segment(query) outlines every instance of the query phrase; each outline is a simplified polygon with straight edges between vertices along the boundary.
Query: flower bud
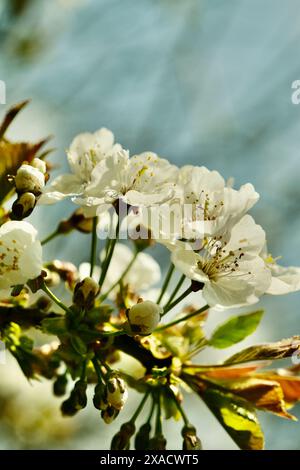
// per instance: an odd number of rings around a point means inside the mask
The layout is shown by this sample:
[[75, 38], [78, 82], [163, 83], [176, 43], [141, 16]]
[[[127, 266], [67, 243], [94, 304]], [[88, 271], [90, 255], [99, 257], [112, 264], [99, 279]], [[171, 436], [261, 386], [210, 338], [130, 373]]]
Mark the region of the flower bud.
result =
[[99, 286], [95, 280], [90, 277], [86, 277], [83, 281], [77, 283], [74, 290], [73, 301], [77, 306], [86, 310], [91, 310], [94, 305], [95, 298], [96, 298], [99, 292]]
[[94, 392], [93, 403], [95, 408], [99, 410], [106, 410], [109, 405], [107, 398], [107, 389], [103, 383], [98, 383], [95, 388]]
[[13, 219], [17, 220], [21, 220], [29, 216], [32, 212], [36, 204], [36, 198], [34, 194], [30, 192], [25, 192], [19, 196], [17, 200], [13, 203], [12, 210]]
[[145, 424], [141, 426], [141, 427], [137, 433], [135, 439], [135, 449], [138, 450], [145, 450], [149, 449], [150, 435], [151, 431], [151, 427], [150, 423], [145, 423]]
[[87, 403], [87, 397], [86, 392], [87, 388], [87, 384], [86, 382], [82, 380], [78, 380], [75, 384], [74, 390], [72, 391], [73, 397], [76, 402], [76, 408], [78, 409], [82, 409], [86, 407]]
[[157, 326], [160, 320], [161, 315], [163, 310], [160, 306], [155, 303], [151, 301], [141, 301], [132, 307], [127, 311], [127, 315], [129, 323], [132, 333], [145, 336], [150, 335]]
[[166, 446], [167, 442], [163, 435], [161, 434], [159, 434], [150, 439], [149, 444], [149, 450], [166, 450]]
[[42, 173], [45, 174], [47, 170], [47, 167], [45, 161], [44, 161], [39, 158], [34, 158], [31, 163], [31, 166], [37, 169]]
[[45, 178], [42, 172], [35, 168], [30, 165], [23, 164], [18, 170], [15, 179], [15, 184], [17, 192], [20, 193], [30, 192], [36, 195], [40, 194], [45, 184]]
[[107, 399], [111, 406], [112, 406], [118, 410], [121, 410], [126, 402], [128, 397], [128, 392], [127, 387], [123, 379], [114, 373], [110, 377], [107, 382]]
[[202, 444], [196, 433], [196, 429], [191, 425], [188, 425], [184, 426], [181, 433], [183, 437], [183, 450], [189, 451], [190, 450], [202, 450]]
[[63, 415], [68, 416], [73, 416], [78, 411], [86, 407], [87, 403], [87, 394], [86, 396], [87, 383], [82, 380], [78, 380], [75, 384], [74, 388], [71, 393], [69, 398], [62, 403], [61, 408]]
[[130, 440], [133, 435], [134, 435], [135, 431], [135, 427], [134, 423], [128, 422], [122, 425], [120, 430], [113, 438], [111, 444], [111, 450], [128, 450], [130, 446]]
[[65, 395], [68, 382], [68, 381], [65, 375], [61, 375], [57, 377], [53, 385], [53, 391], [54, 395], [59, 397]]
[[106, 424], [109, 424], [113, 422], [117, 417], [120, 411], [112, 406], [108, 406], [105, 410], [102, 410], [101, 415], [102, 418]]
[[63, 416], [68, 416], [70, 417], [75, 415], [78, 411], [78, 410], [75, 405], [71, 396], [61, 404], [61, 411]]

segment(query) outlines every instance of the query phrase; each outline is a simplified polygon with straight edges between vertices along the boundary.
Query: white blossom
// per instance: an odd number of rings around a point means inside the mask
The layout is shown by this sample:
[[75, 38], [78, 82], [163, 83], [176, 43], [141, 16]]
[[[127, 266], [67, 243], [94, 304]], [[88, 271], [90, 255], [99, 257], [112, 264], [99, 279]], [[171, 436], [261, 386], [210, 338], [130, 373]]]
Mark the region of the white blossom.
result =
[[4, 223], [0, 228], [0, 289], [6, 289], [15, 285], [26, 283], [29, 279], [33, 279], [41, 273], [42, 267], [42, 249], [40, 241], [37, 238], [37, 230], [30, 224], [23, 221], [12, 221]]
[[89, 189], [92, 179], [93, 172], [95, 168], [102, 160], [119, 152], [123, 148], [118, 144], [114, 144], [114, 134], [106, 128], [102, 128], [94, 133], [86, 133], [80, 134], [74, 138], [67, 153], [68, 160], [71, 172], [57, 177], [44, 192], [38, 204], [51, 204], [61, 200], [67, 197], [71, 197], [73, 202], [83, 206], [87, 215], [95, 215], [97, 206], [92, 203], [94, 199], [90, 199]]
[[70, 196], [73, 202], [83, 207], [86, 216], [93, 216], [108, 209], [119, 198], [132, 205], [151, 204], [167, 201], [173, 194], [173, 188], [176, 182], [178, 170], [175, 166], [170, 164], [167, 160], [159, 158], [156, 154], [149, 152], [129, 158], [129, 152], [125, 150], [118, 144], [114, 144], [114, 137], [111, 131], [103, 128], [94, 134], [81, 134], [74, 139], [68, 152], [68, 157], [71, 173], [61, 175], [52, 182], [39, 200], [39, 204], [50, 204]]
[[204, 298], [211, 307], [222, 308], [238, 307], [257, 302], [259, 297], [267, 291], [271, 282], [271, 274], [260, 254], [265, 242], [265, 233], [261, 227], [255, 223], [251, 216], [246, 215], [234, 226], [227, 240], [222, 235], [205, 239], [201, 249], [197, 252], [180, 248], [173, 252], [172, 260], [176, 267], [189, 278], [204, 284], [202, 293]]
[[147, 152], [129, 158], [129, 153], [122, 150], [116, 154], [108, 157], [100, 162], [93, 173], [92, 182], [90, 189], [90, 195], [98, 199], [96, 203], [111, 204], [120, 199], [132, 206], [147, 206], [158, 203], [162, 203], [173, 197], [178, 175], [178, 168], [170, 163], [165, 159], [158, 157], [155, 153]]
[[181, 240], [202, 240], [207, 236], [213, 236], [229, 232], [234, 225], [238, 222], [257, 201], [259, 197], [251, 184], [245, 184], [237, 191], [225, 185], [225, 181], [217, 171], [209, 171], [206, 167], [185, 166], [179, 170], [178, 184], [175, 189], [173, 198], [166, 203], [142, 208], [141, 213], [143, 224], [151, 230], [155, 239], [166, 246], [171, 250], [182, 244]]

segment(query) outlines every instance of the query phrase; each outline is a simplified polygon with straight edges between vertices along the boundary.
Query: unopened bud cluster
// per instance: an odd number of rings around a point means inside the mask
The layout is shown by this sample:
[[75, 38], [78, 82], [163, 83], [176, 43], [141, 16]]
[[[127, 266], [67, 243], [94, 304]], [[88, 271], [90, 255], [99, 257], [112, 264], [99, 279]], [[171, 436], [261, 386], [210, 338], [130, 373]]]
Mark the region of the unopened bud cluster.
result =
[[32, 212], [36, 204], [38, 196], [39, 198], [45, 185], [46, 171], [46, 163], [42, 160], [38, 158], [34, 158], [30, 164], [22, 164], [18, 170], [14, 180], [16, 190], [18, 197], [12, 207], [12, 217], [17, 220], [21, 220], [29, 216]]
[[94, 393], [93, 401], [95, 408], [101, 410], [101, 416], [105, 423], [109, 424], [117, 417], [120, 411], [124, 406], [127, 400], [128, 396], [128, 392], [127, 387], [123, 379], [119, 376], [117, 372], [113, 371], [106, 378], [105, 384], [101, 382], [96, 385]]

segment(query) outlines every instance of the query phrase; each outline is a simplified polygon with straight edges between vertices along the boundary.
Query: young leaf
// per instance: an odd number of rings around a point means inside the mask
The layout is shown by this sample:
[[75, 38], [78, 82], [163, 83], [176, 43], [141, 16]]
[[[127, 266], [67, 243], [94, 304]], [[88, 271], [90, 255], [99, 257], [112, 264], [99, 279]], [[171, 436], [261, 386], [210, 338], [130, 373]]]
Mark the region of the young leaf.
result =
[[264, 437], [256, 415], [254, 409], [247, 401], [232, 394], [221, 391], [210, 387], [205, 390], [202, 397], [208, 407], [238, 446], [243, 450], [262, 450], [264, 446]]
[[270, 360], [281, 359], [292, 356], [294, 354], [300, 353], [300, 336], [295, 336], [290, 338], [282, 340], [278, 342], [253, 346], [247, 348], [235, 354], [226, 360], [224, 364], [235, 364], [261, 360]]
[[295, 418], [287, 412], [282, 388], [278, 382], [256, 377], [246, 377], [242, 379], [227, 380], [216, 382], [220, 385], [236, 395], [237, 395], [251, 403], [256, 408], [273, 413], [282, 417], [295, 420]]
[[0, 125], [0, 201], [1, 203], [14, 187], [7, 181], [7, 175], [11, 174], [15, 175], [18, 169], [24, 161], [31, 161], [36, 155], [42, 147], [49, 139], [45, 139], [35, 144], [24, 142], [13, 143], [4, 138], [4, 134], [11, 123], [24, 106], [29, 102], [25, 101], [13, 107], [8, 111]]
[[220, 326], [213, 332], [212, 336], [209, 341], [209, 345], [221, 349], [229, 347], [241, 341], [248, 336], [254, 332], [259, 324], [263, 314], [262, 310], [254, 312], [244, 315], [233, 317]]
[[274, 371], [269, 371], [261, 373], [256, 376], [269, 380], [275, 381], [280, 385], [283, 392], [285, 402], [290, 406], [299, 401], [300, 401], [300, 378], [292, 375], [286, 375], [290, 371], [287, 369], [282, 369], [280, 375]]

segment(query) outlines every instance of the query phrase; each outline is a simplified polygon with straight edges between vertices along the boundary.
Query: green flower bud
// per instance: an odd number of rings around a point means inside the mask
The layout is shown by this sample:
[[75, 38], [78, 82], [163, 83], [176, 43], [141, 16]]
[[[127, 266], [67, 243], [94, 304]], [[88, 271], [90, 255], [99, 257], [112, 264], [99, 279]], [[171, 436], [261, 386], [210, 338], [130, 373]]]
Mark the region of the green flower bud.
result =
[[61, 375], [57, 377], [53, 385], [53, 392], [55, 396], [61, 396], [65, 395], [68, 382], [66, 375]]
[[133, 435], [134, 435], [135, 431], [135, 427], [134, 423], [128, 422], [129, 423], [124, 423], [121, 427], [120, 431], [113, 437], [111, 444], [111, 450], [125, 450], [129, 449], [130, 445], [130, 440]]
[[150, 423], [144, 423], [146, 424], [142, 425], [135, 437], [135, 449], [138, 450], [147, 450], [149, 449], [150, 435], [151, 431], [151, 427]]
[[102, 383], [98, 383], [95, 388], [94, 392], [93, 403], [96, 409], [103, 410], [107, 409], [109, 405], [107, 398], [107, 390], [104, 384]]
[[45, 174], [47, 170], [47, 167], [45, 161], [44, 161], [39, 158], [34, 158], [31, 163], [31, 166], [37, 169], [42, 173]]
[[123, 379], [118, 376], [114, 371], [109, 378], [107, 382], [107, 399], [111, 406], [112, 406], [118, 410], [122, 409], [126, 402], [128, 397], [128, 392], [127, 387]]
[[30, 192], [36, 195], [39, 195], [44, 187], [45, 183], [45, 178], [42, 172], [35, 168], [30, 165], [23, 164], [18, 170], [15, 179], [15, 183], [16, 189], [19, 194], [21, 193]]
[[13, 203], [12, 209], [12, 213], [13, 219], [17, 220], [21, 220], [24, 218], [29, 216], [32, 212], [36, 204], [36, 198], [34, 194], [30, 192], [26, 192], [22, 194], [21, 194], [17, 200]]
[[113, 422], [117, 417], [120, 411], [112, 406], [108, 406], [105, 410], [102, 410], [101, 415], [102, 418], [106, 424], [109, 424]]
[[149, 450], [166, 450], [166, 446], [167, 442], [166, 440], [162, 434], [155, 436], [149, 440]]
[[196, 428], [191, 425], [187, 425], [185, 426], [184, 426], [181, 433], [183, 437], [183, 450], [188, 450], [186, 451], [195, 450], [202, 450], [202, 444], [196, 433]]
[[87, 276], [84, 280], [76, 284], [73, 297], [73, 301], [75, 305], [86, 310], [90, 310], [93, 308], [95, 299], [99, 292], [99, 286], [97, 282], [93, 279]]
[[142, 335], [150, 335], [157, 326], [160, 320], [163, 311], [162, 307], [151, 301], [142, 301], [131, 307], [127, 312], [127, 316], [130, 327], [133, 334]]

